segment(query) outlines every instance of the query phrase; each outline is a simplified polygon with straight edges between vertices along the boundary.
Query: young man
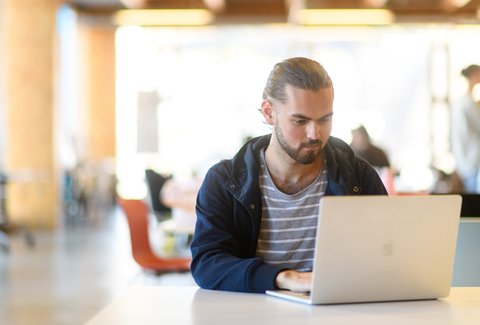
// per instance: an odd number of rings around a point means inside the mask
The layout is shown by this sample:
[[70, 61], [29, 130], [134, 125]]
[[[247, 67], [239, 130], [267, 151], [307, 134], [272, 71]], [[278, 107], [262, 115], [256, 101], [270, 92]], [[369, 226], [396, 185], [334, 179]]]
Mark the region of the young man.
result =
[[264, 90], [261, 111], [265, 120], [273, 129], [272, 134], [252, 139], [243, 146], [233, 159], [221, 161], [209, 170], [200, 189], [197, 199], [197, 220], [194, 237], [191, 245], [192, 257], [191, 272], [198, 285], [203, 288], [247, 292], [263, 292], [270, 289], [280, 288], [303, 292], [310, 289], [317, 219], [320, 201], [324, 195], [358, 195], [387, 194], [386, 190], [373, 168], [362, 159], [357, 157], [346, 143], [331, 136], [334, 92], [330, 77], [320, 64], [307, 58], [291, 58], [277, 64], [271, 72]]
[[451, 141], [452, 149], [456, 162], [457, 171], [461, 178], [463, 183], [464, 192], [471, 193], [480, 193], [480, 104], [474, 97], [474, 89], [480, 82], [480, 66], [473, 64], [461, 70], [461, 74], [467, 80], [467, 89], [466, 93], [455, 101], [452, 108]]

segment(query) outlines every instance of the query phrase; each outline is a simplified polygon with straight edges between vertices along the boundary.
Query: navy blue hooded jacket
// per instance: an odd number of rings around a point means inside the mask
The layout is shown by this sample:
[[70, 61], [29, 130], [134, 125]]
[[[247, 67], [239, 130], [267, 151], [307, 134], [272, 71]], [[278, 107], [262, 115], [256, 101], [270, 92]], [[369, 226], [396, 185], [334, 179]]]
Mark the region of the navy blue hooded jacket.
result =
[[[270, 135], [254, 138], [246, 143], [232, 159], [222, 161], [210, 168], [199, 191], [196, 204], [197, 220], [191, 247], [192, 257], [191, 272], [196, 283], [202, 288], [246, 292], [264, 292], [275, 288], [275, 278], [285, 267], [267, 264], [255, 255], [259, 232], [262, 212], [262, 203], [259, 185], [259, 153], [269, 145]], [[325, 195], [368, 195], [387, 194], [385, 187], [375, 170], [364, 160], [356, 156], [348, 145], [340, 139], [330, 137], [325, 148], [328, 172], [328, 183]]]

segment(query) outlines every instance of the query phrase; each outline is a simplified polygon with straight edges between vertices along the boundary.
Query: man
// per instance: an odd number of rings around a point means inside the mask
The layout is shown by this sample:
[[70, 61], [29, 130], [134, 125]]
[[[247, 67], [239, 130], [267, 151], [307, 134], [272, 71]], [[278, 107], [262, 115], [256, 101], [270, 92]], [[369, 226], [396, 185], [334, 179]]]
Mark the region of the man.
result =
[[311, 276], [317, 219], [320, 200], [323, 195], [362, 195], [387, 193], [379, 177], [369, 164], [356, 156], [346, 143], [330, 136], [332, 125], [334, 92], [330, 77], [319, 63], [305, 58], [291, 58], [277, 64], [271, 72], [264, 90], [261, 111], [266, 123], [272, 126], [273, 134], [252, 139], [243, 146], [233, 159], [221, 161], [209, 170], [200, 189], [197, 199], [197, 221], [194, 237], [191, 245], [192, 257], [191, 272], [197, 284], [203, 288], [249, 292], [263, 292], [270, 289], [280, 288], [303, 292], [310, 291]]
[[464, 192], [471, 193], [480, 193], [480, 104], [476, 99], [474, 95], [474, 89], [480, 82], [480, 66], [473, 64], [461, 70], [461, 75], [467, 80], [467, 89], [466, 93], [455, 101], [452, 110], [451, 138], [452, 149], [456, 162], [457, 171], [462, 180]]

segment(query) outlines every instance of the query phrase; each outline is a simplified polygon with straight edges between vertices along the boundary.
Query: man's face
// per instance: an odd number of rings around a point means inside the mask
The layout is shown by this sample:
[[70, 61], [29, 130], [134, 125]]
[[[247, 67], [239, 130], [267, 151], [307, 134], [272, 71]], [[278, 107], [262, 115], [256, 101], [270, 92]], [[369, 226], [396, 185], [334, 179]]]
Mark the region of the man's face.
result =
[[477, 70], [476, 70], [473, 76], [473, 78], [472, 78], [475, 84], [479, 84], [480, 82], [480, 69], [479, 69]]
[[287, 85], [286, 89], [287, 99], [286, 103], [276, 103], [274, 108], [273, 117], [274, 136], [276, 139], [280, 148], [293, 160], [302, 164], [311, 164], [322, 156], [323, 149], [330, 135], [332, 127], [333, 107], [333, 88], [327, 88], [318, 91], [304, 90]]

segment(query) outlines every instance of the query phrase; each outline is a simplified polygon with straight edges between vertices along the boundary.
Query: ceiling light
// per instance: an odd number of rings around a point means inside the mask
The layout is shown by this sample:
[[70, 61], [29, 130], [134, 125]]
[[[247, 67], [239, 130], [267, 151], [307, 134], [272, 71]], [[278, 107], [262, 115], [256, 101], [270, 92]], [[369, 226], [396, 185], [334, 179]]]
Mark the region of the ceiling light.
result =
[[460, 8], [464, 6], [470, 2], [470, 0], [449, 0], [448, 2], [453, 6], [457, 8]]
[[148, 9], [130, 10], [120, 10], [115, 13], [113, 17], [113, 20], [116, 25], [129, 25], [152, 26], [194, 26], [207, 25], [212, 23], [214, 19], [214, 15], [210, 11], [203, 9]]
[[382, 9], [301, 9], [296, 12], [295, 13], [293, 18], [295, 23], [306, 25], [387, 25], [394, 22], [394, 15], [390, 10]]

